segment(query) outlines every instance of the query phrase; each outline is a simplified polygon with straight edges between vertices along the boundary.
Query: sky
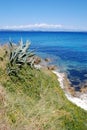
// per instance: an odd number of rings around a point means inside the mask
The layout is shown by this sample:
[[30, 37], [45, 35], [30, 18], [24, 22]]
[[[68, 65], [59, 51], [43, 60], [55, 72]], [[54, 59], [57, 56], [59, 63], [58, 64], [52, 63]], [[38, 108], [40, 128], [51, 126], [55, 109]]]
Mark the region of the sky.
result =
[[82, 31], [87, 31], [87, 0], [0, 0], [0, 29], [4, 29], [27, 30], [51, 30], [56, 31], [54, 30], [61, 31], [59, 30]]

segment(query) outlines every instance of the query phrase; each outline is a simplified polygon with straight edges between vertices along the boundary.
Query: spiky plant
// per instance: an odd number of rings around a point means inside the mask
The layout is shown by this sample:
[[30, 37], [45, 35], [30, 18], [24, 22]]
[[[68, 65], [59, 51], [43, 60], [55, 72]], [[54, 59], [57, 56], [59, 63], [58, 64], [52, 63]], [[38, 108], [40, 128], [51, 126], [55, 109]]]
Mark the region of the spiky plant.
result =
[[[29, 41], [26, 41], [26, 43], [24, 46], [22, 39], [21, 39], [18, 45], [14, 45], [10, 40], [9, 45], [9, 62], [7, 66], [7, 70], [8, 74], [15, 74], [16, 75], [21, 66], [22, 67], [25, 63], [29, 62], [29, 65], [32, 66], [34, 62], [33, 58], [32, 57], [36, 54], [32, 53], [35, 51], [29, 51], [30, 43]], [[31, 60], [27, 61], [27, 59], [28, 58]]]

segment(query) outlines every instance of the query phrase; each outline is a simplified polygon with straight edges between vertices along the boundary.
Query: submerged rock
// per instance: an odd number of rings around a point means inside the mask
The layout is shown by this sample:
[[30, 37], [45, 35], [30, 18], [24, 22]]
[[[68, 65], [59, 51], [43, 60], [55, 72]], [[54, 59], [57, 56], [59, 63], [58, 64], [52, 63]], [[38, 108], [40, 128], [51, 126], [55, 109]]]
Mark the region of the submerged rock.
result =
[[46, 63], [47, 62], [51, 62], [51, 59], [49, 58], [45, 58]]
[[51, 65], [47, 67], [49, 71], [50, 70], [55, 70], [56, 68], [56, 66], [55, 65]]

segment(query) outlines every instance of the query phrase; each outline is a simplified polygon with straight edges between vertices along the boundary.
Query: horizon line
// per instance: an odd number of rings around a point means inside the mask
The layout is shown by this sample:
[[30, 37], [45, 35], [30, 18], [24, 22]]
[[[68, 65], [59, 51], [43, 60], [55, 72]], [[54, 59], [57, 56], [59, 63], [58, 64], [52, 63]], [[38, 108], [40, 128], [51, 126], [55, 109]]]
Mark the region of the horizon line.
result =
[[0, 29], [0, 31], [11, 31], [15, 32], [16, 30], [16, 32], [20, 31], [25, 32], [87, 32], [87, 30], [33, 30], [21, 29]]

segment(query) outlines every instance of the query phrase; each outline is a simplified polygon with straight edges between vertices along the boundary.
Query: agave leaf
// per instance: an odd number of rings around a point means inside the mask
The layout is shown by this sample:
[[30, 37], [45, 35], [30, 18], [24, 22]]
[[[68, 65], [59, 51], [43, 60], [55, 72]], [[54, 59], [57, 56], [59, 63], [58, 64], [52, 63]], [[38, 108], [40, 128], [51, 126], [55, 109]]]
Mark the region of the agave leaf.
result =
[[16, 47], [16, 48], [13, 52], [13, 54], [11, 58], [11, 60], [15, 60], [13, 61], [15, 62], [19, 55], [21, 51], [21, 47], [20, 46]]
[[21, 66], [27, 62], [29, 62], [27, 60], [28, 56], [30, 58], [29, 63], [29, 64], [31, 67], [34, 63], [34, 59], [32, 58], [35, 54], [34, 55], [35, 50], [31, 51], [29, 51], [30, 42], [28, 41], [27, 40], [25, 45], [24, 47], [23, 42], [22, 37], [21, 39], [18, 46], [14, 46], [12, 42], [11, 41], [9, 42], [10, 48], [9, 46], [10, 51], [9, 60], [9, 65], [8, 69], [9, 67], [9, 72], [12, 73], [14, 72], [12, 71], [17, 72], [16, 69], [20, 68], [18, 67]]
[[34, 53], [30, 53], [27, 57], [32, 57], [36, 55]]
[[23, 42], [22, 37], [19, 43], [21, 51], [23, 47]]
[[30, 43], [31, 42], [27, 41], [25, 46], [22, 50], [23, 53], [27, 52], [28, 48], [29, 50]]
[[19, 54], [19, 59], [24, 57], [28, 54], [24, 53], [20, 55]]
[[31, 57], [35, 55], [34, 51], [35, 53], [35, 50], [31, 50], [33, 51], [28, 52], [27, 56], [28, 54], [28, 57]]
[[13, 45], [10, 37], [9, 42], [10, 47], [13, 47]]

